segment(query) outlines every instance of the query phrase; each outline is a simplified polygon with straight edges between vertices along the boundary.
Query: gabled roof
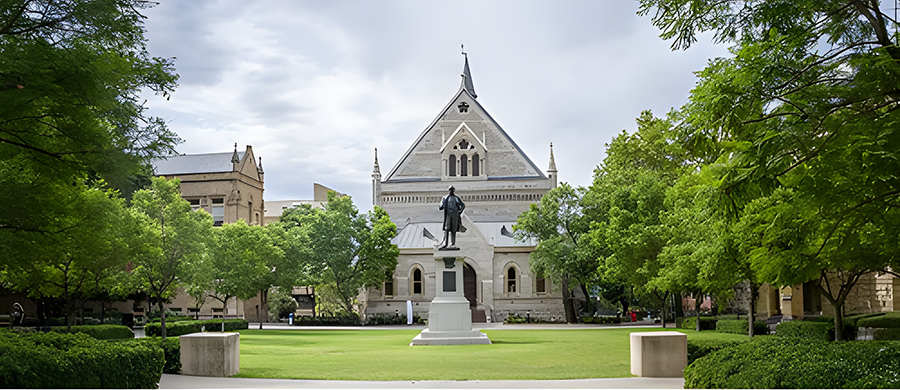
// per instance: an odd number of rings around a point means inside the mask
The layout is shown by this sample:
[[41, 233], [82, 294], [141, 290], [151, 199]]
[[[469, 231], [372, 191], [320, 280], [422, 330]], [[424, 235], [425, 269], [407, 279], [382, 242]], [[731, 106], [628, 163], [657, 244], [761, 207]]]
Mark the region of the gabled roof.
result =
[[[188, 174], [211, 173], [231, 172], [235, 169], [232, 160], [233, 152], [217, 153], [170, 156], [152, 161], [153, 168], [156, 175], [171, 175]], [[239, 159], [243, 159], [245, 152], [241, 150], [238, 154]]]
[[[391, 170], [384, 178], [383, 182], [396, 181], [427, 181], [440, 180], [440, 178], [428, 177], [424, 177], [415, 179], [407, 178], [395, 178], [403, 164], [413, 153], [418, 148], [422, 141], [435, 127], [438, 122], [452, 109], [455, 102], [458, 101], [463, 94], [471, 98], [472, 103], [476, 105], [478, 110], [486, 115], [486, 120], [490, 122], [497, 130], [500, 136], [508, 142], [514, 149], [534, 171], [538, 174], [534, 176], [515, 176], [516, 179], [526, 178], [537, 179], [546, 179], [547, 177], [539, 167], [528, 157], [508, 134], [503, 129], [499, 124], [484, 108], [477, 100], [471, 80], [471, 76], [466, 58], [462, 82], [458, 91], [433, 120], [422, 132]], [[489, 177], [489, 180], [506, 180], [512, 178], [512, 176], [505, 176], [501, 177]]]

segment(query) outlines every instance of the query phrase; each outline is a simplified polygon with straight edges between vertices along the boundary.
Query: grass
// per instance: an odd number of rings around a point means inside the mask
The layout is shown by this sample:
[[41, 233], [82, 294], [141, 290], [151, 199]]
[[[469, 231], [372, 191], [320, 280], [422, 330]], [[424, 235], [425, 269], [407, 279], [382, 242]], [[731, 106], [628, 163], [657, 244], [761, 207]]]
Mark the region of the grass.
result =
[[[630, 377], [630, 332], [657, 331], [661, 329], [602, 329], [542, 330], [504, 330], [488, 329], [484, 331], [492, 341], [492, 345], [440, 346], [409, 347], [410, 340], [420, 332], [416, 329], [364, 330], [241, 330], [240, 370], [236, 377], [302, 379], [402, 381], [425, 380], [534, 380]], [[693, 338], [747, 338], [740, 335], [679, 330]]]

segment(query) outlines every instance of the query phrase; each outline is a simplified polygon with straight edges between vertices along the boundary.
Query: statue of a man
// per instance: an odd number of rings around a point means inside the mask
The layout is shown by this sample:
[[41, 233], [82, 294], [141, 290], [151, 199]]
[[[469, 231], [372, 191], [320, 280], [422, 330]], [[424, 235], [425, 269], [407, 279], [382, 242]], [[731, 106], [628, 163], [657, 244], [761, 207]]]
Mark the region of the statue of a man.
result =
[[[461, 229], [461, 214], [465, 208], [465, 205], [461, 199], [455, 195], [455, 188], [451, 186], [449, 189], [449, 194], [443, 198], [439, 209], [444, 211], [443, 227], [444, 235], [443, 246], [439, 249], [457, 249], [455, 246], [456, 233]], [[450, 239], [448, 243], [448, 234]]]

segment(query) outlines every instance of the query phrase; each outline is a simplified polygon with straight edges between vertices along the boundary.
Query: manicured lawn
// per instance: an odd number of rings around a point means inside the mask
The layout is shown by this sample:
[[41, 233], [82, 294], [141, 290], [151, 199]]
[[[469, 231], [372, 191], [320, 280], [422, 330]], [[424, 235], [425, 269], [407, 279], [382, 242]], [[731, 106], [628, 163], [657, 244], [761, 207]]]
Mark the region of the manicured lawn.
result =
[[[410, 340], [420, 332], [416, 329], [368, 330], [242, 330], [240, 366], [238, 377], [349, 380], [518, 380], [630, 377], [629, 333], [639, 331], [656, 331], [662, 329], [616, 329], [538, 330], [484, 330], [494, 344], [462, 346], [409, 346]], [[723, 336], [712, 332], [683, 331], [691, 337]]]

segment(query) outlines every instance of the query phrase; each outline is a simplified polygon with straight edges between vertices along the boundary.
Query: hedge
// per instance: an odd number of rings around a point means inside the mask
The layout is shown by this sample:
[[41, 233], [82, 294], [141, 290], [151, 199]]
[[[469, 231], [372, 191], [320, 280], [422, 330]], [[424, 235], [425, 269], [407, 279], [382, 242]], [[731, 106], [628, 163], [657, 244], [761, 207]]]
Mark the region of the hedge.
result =
[[900, 312], [892, 312], [881, 315], [860, 319], [857, 322], [858, 327], [886, 328], [900, 328]]
[[696, 360], [685, 369], [685, 388], [900, 388], [900, 343], [888, 341], [850, 342], [828, 342], [815, 340], [778, 337], [760, 337], [744, 343], [717, 351]]
[[[166, 322], [191, 321], [197, 319], [193, 316], [189, 316], [171, 315], [172, 316], [167, 315], [166, 318]], [[152, 318], [147, 322], [150, 323], [159, 323], [161, 322], [161, 318]]]
[[875, 340], [900, 340], [900, 328], [884, 328], [882, 329], [878, 329], [874, 331], [873, 338]]
[[585, 323], [609, 324], [616, 324], [621, 323], [622, 318], [617, 316], [600, 316], [594, 317], [590, 316], [582, 317], [582, 322]]
[[697, 359], [719, 350], [732, 347], [750, 341], [749, 336], [745, 341], [731, 340], [694, 340], [689, 338], [687, 343], [688, 363], [689, 365]]
[[165, 361], [162, 348], [147, 345], [109, 342], [95, 339], [85, 334], [0, 332], [0, 388], [157, 388]]
[[[720, 319], [716, 322], [716, 326], [715, 330], [718, 332], [740, 334], [748, 334], [749, 331], [748, 326], [748, 320], [742, 320], [738, 319], [734, 320], [728, 320]], [[768, 327], [765, 321], [754, 321], [754, 335], [764, 335], [768, 334]]]
[[61, 333], [83, 333], [89, 335], [94, 338], [100, 340], [130, 339], [134, 339], [134, 333], [129, 327], [121, 325], [80, 325], [78, 326], [72, 326], [71, 331], [67, 331], [67, 327], [52, 327], [50, 331]]
[[830, 341], [834, 340], [834, 323], [811, 321], [787, 321], [776, 324], [776, 336], [794, 338], [798, 337], [814, 339], [824, 341]]
[[176, 337], [168, 338], [164, 340], [159, 337], [145, 337], [128, 340], [113, 340], [113, 342], [137, 344], [159, 347], [163, 349], [165, 362], [162, 372], [168, 374], [181, 374], [180, 347], [180, 339]]
[[357, 326], [362, 325], [358, 316], [328, 317], [312, 317], [302, 316], [304, 317], [295, 318], [292, 325], [299, 326]]
[[[208, 332], [219, 332], [222, 328], [222, 319], [209, 319], [211, 320], [189, 321], [178, 321], [170, 323], [166, 322], [166, 336], [171, 337], [200, 332], [204, 330]], [[241, 319], [228, 319], [224, 321], [225, 323], [225, 331], [234, 331], [244, 329], [248, 329], [249, 324], [248, 321]], [[160, 323], [149, 323], [144, 326], [145, 335], [149, 336], [161, 336], [161, 327]]]
[[[701, 330], [716, 330], [716, 325], [717, 319], [712, 317], [700, 317]], [[692, 330], [696, 329], [696, 317], [684, 317], [681, 322], [679, 327], [683, 329], [687, 329]]]

